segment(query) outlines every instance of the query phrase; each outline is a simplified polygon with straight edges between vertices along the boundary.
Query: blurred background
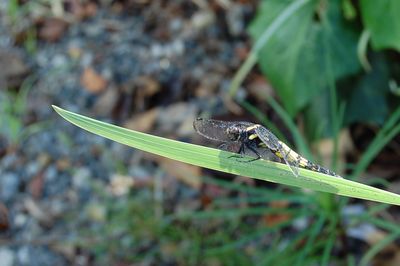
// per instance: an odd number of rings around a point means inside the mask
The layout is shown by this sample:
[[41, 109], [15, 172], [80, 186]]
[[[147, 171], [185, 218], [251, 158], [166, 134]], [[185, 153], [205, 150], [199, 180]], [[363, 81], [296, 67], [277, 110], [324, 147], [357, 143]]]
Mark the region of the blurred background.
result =
[[55, 0], [1, 0], [0, 5], [0, 265], [364, 265], [400, 265], [400, 213], [397, 207], [310, 191], [219, 173], [141, 152], [86, 132], [68, 123], [53, 111], [51, 104], [107, 122], [168, 138], [216, 147], [220, 144], [208, 142], [193, 131], [192, 122], [198, 116], [231, 121], [247, 121], [263, 124], [291, 147], [307, 158], [330, 168], [344, 177], [400, 194], [400, 86], [400, 1], [344, 0], [295, 0], [291, 1], [215, 0], [170, 1], [160, 0]]

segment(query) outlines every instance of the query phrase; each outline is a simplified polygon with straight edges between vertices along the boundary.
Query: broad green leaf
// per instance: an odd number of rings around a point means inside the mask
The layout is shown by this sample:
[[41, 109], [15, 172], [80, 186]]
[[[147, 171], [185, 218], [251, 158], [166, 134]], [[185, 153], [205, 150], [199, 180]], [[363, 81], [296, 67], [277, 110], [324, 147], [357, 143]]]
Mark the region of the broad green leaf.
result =
[[372, 68], [371, 72], [364, 75], [356, 82], [348, 101], [348, 105], [345, 116], [346, 124], [349, 124], [353, 122], [367, 122], [377, 124], [383, 124], [389, 112], [387, 98], [389, 91], [389, 70], [385, 60], [379, 54], [374, 54], [371, 59], [372, 64]]
[[66, 120], [88, 131], [126, 145], [172, 159], [191, 164], [236, 175], [240, 175], [271, 182], [324, 192], [387, 203], [400, 205], [400, 196], [396, 194], [355, 182], [304, 169], [300, 169], [298, 178], [294, 176], [288, 166], [278, 163], [262, 160], [247, 162], [233, 158], [231, 157], [236, 154], [202, 146], [181, 142], [130, 130], [106, 123], [64, 110], [58, 107], [54, 106], [52, 107]]
[[325, 90], [316, 95], [313, 100], [303, 111], [304, 117], [305, 134], [310, 141], [319, 140], [323, 138], [333, 138], [333, 124], [331, 112], [331, 101], [329, 91]]
[[[325, 5], [320, 5], [321, 1], [311, 1], [300, 8], [293, 16], [283, 23], [279, 29], [262, 48], [259, 54], [259, 65], [276, 90], [287, 111], [293, 116], [313, 99], [315, 95], [328, 87], [329, 75], [336, 79], [355, 73], [360, 69], [356, 54], [357, 35], [353, 33], [344, 20], [340, 12], [340, 0], [324, 1]], [[259, 11], [249, 30], [252, 37], [256, 40], [270, 24], [292, 1], [270, 0], [262, 2]], [[322, 14], [318, 20], [316, 14]]]
[[362, 19], [365, 26], [370, 32], [371, 36], [371, 40], [373, 47], [377, 50], [388, 48], [393, 48], [400, 52], [400, 0], [381, 0], [377, 1], [371, 0], [362, 0], [360, 3]]
[[342, 3], [343, 14], [344, 16], [347, 20], [351, 20], [355, 19], [357, 15], [357, 11], [353, 4], [352, 4], [351, 0], [343, 0]]

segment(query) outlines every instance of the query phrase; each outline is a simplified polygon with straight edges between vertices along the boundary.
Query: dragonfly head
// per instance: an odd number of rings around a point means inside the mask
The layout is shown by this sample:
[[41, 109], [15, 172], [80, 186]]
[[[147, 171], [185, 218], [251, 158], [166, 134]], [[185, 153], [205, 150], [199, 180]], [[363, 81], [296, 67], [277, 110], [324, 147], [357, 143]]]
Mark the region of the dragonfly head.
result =
[[231, 126], [227, 128], [226, 131], [227, 136], [230, 141], [241, 141], [247, 137], [243, 136], [244, 132], [245, 134], [245, 130], [237, 126]]

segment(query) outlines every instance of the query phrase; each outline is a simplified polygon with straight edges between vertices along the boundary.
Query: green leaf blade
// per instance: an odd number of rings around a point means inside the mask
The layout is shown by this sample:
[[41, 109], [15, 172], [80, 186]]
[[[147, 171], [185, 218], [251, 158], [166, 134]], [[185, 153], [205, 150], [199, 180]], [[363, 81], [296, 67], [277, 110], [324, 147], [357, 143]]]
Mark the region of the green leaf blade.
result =
[[400, 1], [396, 0], [382, 0], [376, 1], [366, 0], [362, 0], [360, 3], [362, 19], [365, 26], [371, 34], [371, 39], [373, 48], [377, 50], [388, 48], [393, 48], [400, 52], [400, 18], [399, 14], [400, 10]]
[[[314, 97], [329, 87], [329, 76], [331, 72], [335, 80], [355, 73], [360, 70], [360, 65], [357, 59], [356, 52], [357, 36], [346, 23], [341, 14], [339, 1], [326, 1], [326, 6], [320, 7], [320, 1], [309, 1], [300, 8], [286, 21], [281, 25], [279, 29], [260, 50], [258, 59], [261, 69], [276, 90], [285, 108], [292, 117], [315, 98]], [[271, 0], [262, 2], [259, 13], [250, 26], [249, 31], [253, 39], [257, 40], [265, 28], [267, 28], [278, 15], [294, 1]], [[315, 20], [316, 12], [319, 8], [321, 13], [321, 21]], [[324, 42], [329, 42], [329, 49], [325, 46]], [[329, 57], [329, 65], [326, 57]]]
[[289, 168], [283, 164], [262, 160], [250, 162], [239, 161], [230, 157], [236, 154], [215, 149], [159, 137], [127, 129], [106, 123], [87, 117], [53, 106], [53, 107], [58, 114], [71, 123], [88, 131], [125, 145], [172, 159], [199, 166], [236, 175], [240, 175], [271, 182], [324, 192], [332, 193], [340, 195], [386, 203], [400, 205], [400, 196], [396, 194], [348, 180], [334, 177], [300, 168], [300, 173], [298, 177], [293, 176]]

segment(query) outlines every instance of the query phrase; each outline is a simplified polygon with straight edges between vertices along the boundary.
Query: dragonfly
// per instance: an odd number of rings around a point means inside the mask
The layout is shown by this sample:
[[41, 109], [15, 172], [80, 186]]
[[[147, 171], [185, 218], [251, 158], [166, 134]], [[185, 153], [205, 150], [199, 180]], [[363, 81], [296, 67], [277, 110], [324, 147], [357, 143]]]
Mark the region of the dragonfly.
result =
[[271, 153], [275, 156], [276, 161], [285, 162], [287, 166], [289, 166], [292, 173], [297, 177], [299, 174], [299, 167], [337, 177], [341, 177], [332, 171], [308, 160], [294, 151], [287, 145], [276, 137], [273, 133], [263, 126], [261, 125], [248, 122], [232, 122], [210, 119], [198, 118], [194, 121], [193, 125], [196, 132], [206, 138], [211, 140], [223, 142], [222, 146], [232, 143], [239, 143], [239, 150], [236, 151], [240, 156], [247, 155], [249, 150], [257, 157], [249, 161], [261, 159], [262, 157], [261, 153], [264, 151]]

